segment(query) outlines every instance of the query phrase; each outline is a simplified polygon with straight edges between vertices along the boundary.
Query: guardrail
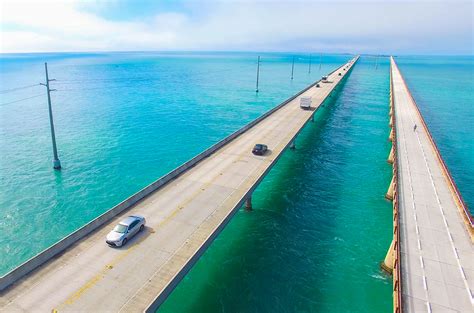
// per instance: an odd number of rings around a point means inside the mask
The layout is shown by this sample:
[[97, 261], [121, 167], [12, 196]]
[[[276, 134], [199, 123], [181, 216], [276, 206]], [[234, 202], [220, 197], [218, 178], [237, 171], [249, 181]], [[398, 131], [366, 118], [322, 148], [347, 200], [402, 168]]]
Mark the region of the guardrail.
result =
[[399, 219], [399, 186], [398, 181], [399, 177], [398, 168], [398, 160], [396, 120], [393, 89], [392, 68], [390, 68], [390, 97], [393, 119], [392, 129], [393, 133], [392, 143], [394, 151], [393, 173], [394, 181], [393, 211], [393, 226], [394, 254], [393, 284], [393, 307], [394, 313], [403, 313], [402, 304], [402, 288], [401, 281], [402, 277], [401, 272], [400, 240]]
[[[0, 278], [0, 291], [2, 291], [26, 275], [39, 267], [54, 257], [67, 249], [89, 234], [96, 230], [101, 226], [109, 222], [118, 215], [129, 209], [134, 205], [171, 181], [175, 179], [222, 147], [242, 134], [308, 90], [321, 81], [318, 80], [262, 115], [212, 146], [144, 188], [75, 231], [31, 258], [9, 272]], [[346, 63], [328, 74], [330, 75], [339, 70], [348, 63]], [[357, 61], [358, 56], [351, 61]]]
[[474, 230], [474, 219], [457, 186], [444, 160], [439, 151], [439, 149], [434, 139], [431, 134], [427, 125], [416, 102], [411, 93], [406, 82], [397, 65], [394, 60], [394, 63], [400, 73], [402, 80], [407, 91], [414, 105], [427, 134], [430, 141], [437, 157], [442, 167], [444, 173], [449, 183], [450, 188], [455, 197], [456, 202], [457, 202], [459, 207], [463, 210], [465, 217], [466, 221], [470, 224], [470, 228], [468, 231], [472, 233]]

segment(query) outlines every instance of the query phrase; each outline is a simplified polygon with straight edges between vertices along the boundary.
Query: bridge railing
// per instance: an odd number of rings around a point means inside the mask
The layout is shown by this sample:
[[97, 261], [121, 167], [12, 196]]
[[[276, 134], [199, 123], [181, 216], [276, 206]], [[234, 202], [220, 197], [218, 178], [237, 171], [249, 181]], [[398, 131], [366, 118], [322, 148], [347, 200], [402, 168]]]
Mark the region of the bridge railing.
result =
[[393, 133], [392, 142], [394, 154], [393, 170], [394, 184], [393, 207], [393, 230], [394, 250], [393, 287], [393, 309], [394, 313], [403, 313], [402, 304], [401, 268], [400, 243], [399, 211], [399, 186], [398, 181], [399, 177], [398, 168], [397, 140], [396, 121], [394, 102], [392, 67], [390, 70], [390, 103], [392, 110], [393, 121], [392, 126]]
[[457, 186], [445, 162], [435, 141], [430, 132], [428, 127], [414, 98], [411, 93], [405, 80], [399, 69], [397, 64], [394, 62], [399, 72], [405, 87], [414, 105], [418, 115], [426, 132], [431, 143], [434, 151], [442, 167], [442, 169], [449, 184], [451, 190], [458, 205], [464, 213], [465, 220], [471, 228], [467, 230], [472, 234], [474, 233], [474, 219]]

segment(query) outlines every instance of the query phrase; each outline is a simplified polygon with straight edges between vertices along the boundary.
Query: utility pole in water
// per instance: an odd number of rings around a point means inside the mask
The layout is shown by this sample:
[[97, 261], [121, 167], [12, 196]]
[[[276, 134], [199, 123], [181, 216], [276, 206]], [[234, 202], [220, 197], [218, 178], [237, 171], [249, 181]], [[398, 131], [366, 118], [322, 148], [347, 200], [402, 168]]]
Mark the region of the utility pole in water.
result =
[[292, 81], [294, 76], [294, 74], [293, 76], [294, 72], [294, 65], [295, 57], [293, 56], [292, 64], [291, 79]]
[[259, 90], [259, 68], [260, 60], [260, 56], [258, 56], [257, 65], [257, 71], [256, 86], [256, 91], [258, 94]]
[[50, 89], [49, 81], [55, 81], [55, 79], [49, 79], [48, 74], [47, 62], [45, 64], [46, 84], [40, 83], [40, 85], [42, 85], [46, 87], [47, 91], [48, 105], [49, 113], [49, 117], [51, 133], [53, 149], [53, 168], [57, 170], [61, 169], [61, 164], [59, 159], [58, 156], [56, 143], [54, 126], [53, 115], [51, 103], [51, 98], [50, 93], [51, 91], [55, 91], [55, 89]]
[[378, 55], [376, 56], [375, 69], [379, 68], [378, 67], [378, 60], [379, 56]]
[[309, 65], [308, 74], [312, 73], [311, 72], [311, 61], [312, 61], [311, 57], [312, 57], [310, 53], [309, 55]]

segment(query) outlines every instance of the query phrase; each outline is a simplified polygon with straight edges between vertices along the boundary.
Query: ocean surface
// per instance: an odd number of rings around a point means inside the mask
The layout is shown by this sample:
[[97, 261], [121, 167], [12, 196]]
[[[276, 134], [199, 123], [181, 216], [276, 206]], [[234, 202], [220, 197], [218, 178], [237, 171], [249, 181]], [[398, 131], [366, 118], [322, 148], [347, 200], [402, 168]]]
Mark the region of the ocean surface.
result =
[[[310, 74], [307, 54], [261, 53], [260, 92], [255, 94], [256, 53], [100, 53], [96, 54], [3, 54], [0, 59], [0, 260], [0, 275], [5, 273], [263, 113], [349, 59], [349, 55], [313, 55]], [[161, 308], [160, 312], [384, 312], [391, 310], [391, 279], [380, 271], [379, 266], [391, 241], [391, 204], [383, 199], [390, 180], [391, 168], [385, 161], [390, 150], [388, 120], [389, 59], [379, 59], [377, 68], [373, 57], [361, 58], [336, 97], [331, 98], [317, 114], [316, 122], [307, 126], [298, 138], [296, 150], [286, 152], [254, 194], [254, 212], [239, 212]], [[473, 59], [405, 57], [397, 60], [420, 107], [467, 202], [473, 204], [474, 196], [469, 187], [474, 173], [472, 124], [473, 112]], [[37, 84], [44, 81], [44, 61], [48, 62], [52, 88], [58, 89], [52, 95], [58, 147], [63, 170], [52, 170], [52, 154], [45, 89]], [[439, 75], [453, 79], [458, 75], [465, 77], [466, 86], [451, 85], [459, 92], [452, 94], [440, 86]], [[290, 80], [293, 55], [295, 59], [294, 79]]]

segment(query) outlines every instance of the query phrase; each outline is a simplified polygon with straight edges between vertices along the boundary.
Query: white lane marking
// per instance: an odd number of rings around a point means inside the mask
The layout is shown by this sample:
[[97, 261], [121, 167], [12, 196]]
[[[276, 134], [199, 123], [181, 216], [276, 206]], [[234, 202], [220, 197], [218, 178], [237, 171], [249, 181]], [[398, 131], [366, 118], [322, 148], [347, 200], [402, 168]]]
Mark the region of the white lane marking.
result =
[[[425, 166], [429, 174], [430, 181], [433, 188], [441, 215], [442, 216], [446, 231], [448, 235], [451, 247], [456, 260], [457, 266], [462, 278], [464, 285], [469, 297], [472, 306], [474, 306], [474, 299], [468, 283], [465, 277], [464, 272], [462, 268], [457, 250], [454, 244], [444, 211], [442, 207], [438, 191], [435, 185], [432, 172], [428, 162], [424, 147], [420, 139], [419, 131], [415, 131], [416, 137], [423, 156]], [[407, 92], [402, 94], [407, 98], [407, 103], [413, 104], [408, 109], [408, 115], [412, 123], [415, 124], [415, 119], [422, 125], [421, 120], [418, 121], [418, 118], [413, 119], [413, 110], [416, 104], [412, 100], [408, 95], [408, 89]], [[406, 89], [405, 85], [402, 86]], [[428, 136], [424, 131], [423, 133]], [[399, 73], [401, 80], [401, 74]]]
[[[448, 235], [451, 242], [453, 242], [453, 239], [451, 233], [448, 234]], [[446, 224], [446, 226], [447, 226], [447, 225]]]
[[[402, 131], [402, 135], [404, 139], [403, 141], [404, 159], [406, 160], [408, 176], [410, 191], [412, 201], [412, 208], [414, 216], [416, 216], [417, 212], [413, 187], [412, 177], [411, 170], [411, 165], [409, 159], [408, 160], [407, 143], [406, 137], [404, 131]], [[425, 292], [426, 301], [425, 303], [427, 307], [427, 312], [431, 313], [431, 308], [428, 295], [426, 275], [422, 260], [423, 260], [421, 248], [420, 238], [417, 218], [415, 218], [415, 226], [418, 244], [420, 255], [419, 254], [422, 275], [423, 285]], [[395, 104], [396, 99], [395, 92], [393, 96], [394, 98], [394, 110], [398, 111], [399, 109]], [[402, 125], [402, 129], [406, 129], [403, 126], [403, 119], [397, 119]]]

